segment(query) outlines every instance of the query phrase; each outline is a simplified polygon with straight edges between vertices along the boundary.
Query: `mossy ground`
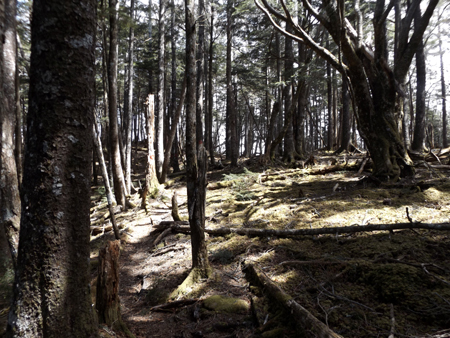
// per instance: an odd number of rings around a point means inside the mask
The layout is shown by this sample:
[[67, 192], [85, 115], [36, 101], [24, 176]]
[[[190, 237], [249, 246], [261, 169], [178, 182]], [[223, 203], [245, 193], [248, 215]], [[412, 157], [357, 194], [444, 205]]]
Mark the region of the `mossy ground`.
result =
[[[274, 305], [264, 301], [262, 291], [249, 286], [241, 270], [244, 261], [253, 263], [288, 294], [333, 330], [345, 337], [388, 337], [391, 330], [391, 307], [395, 318], [395, 337], [422, 337], [450, 327], [450, 233], [445, 231], [405, 230], [401, 231], [311, 236], [297, 239], [282, 239], [274, 237], [253, 238], [234, 235], [206, 237], [213, 276], [192, 286], [182, 298], [203, 299], [215, 295], [224, 295], [258, 303], [261, 325], [258, 329], [253, 316], [246, 314], [219, 314], [203, 308], [195, 318], [196, 304], [162, 312], [149, 311], [152, 306], [166, 302], [170, 295], [188, 275], [190, 270], [190, 237], [185, 235], [170, 235], [156, 248], [150, 250], [150, 245], [157, 235], [151, 228], [151, 223], [170, 219], [170, 200], [173, 190], [177, 190], [181, 217], [187, 217], [185, 185], [178, 178], [158, 198], [149, 202], [150, 215], [138, 209], [117, 214], [119, 226], [127, 229], [123, 234], [123, 252], [121, 256], [121, 294], [122, 314], [130, 330], [138, 337], [162, 336], [173, 337], [193, 336], [216, 337], [260, 335], [270, 337], [296, 337], [295, 333]], [[406, 208], [412, 220], [430, 223], [450, 222], [450, 182], [447, 171], [437, 173], [419, 168], [416, 179], [408, 179], [396, 185], [377, 186], [365, 179], [370, 173], [356, 174], [356, 170], [347, 170], [345, 164], [356, 166], [363, 157], [338, 157], [339, 171], [327, 171], [334, 157], [329, 154], [320, 154], [318, 166], [304, 169], [264, 166], [257, 160], [245, 161], [236, 169], [212, 170], [208, 176], [212, 189], [207, 192], [206, 227], [251, 227], [261, 229], [294, 229], [408, 222]], [[92, 276], [96, 275], [95, 258], [99, 249], [111, 234], [92, 237]], [[92, 200], [94, 205], [100, 203], [102, 196], [97, 194]], [[93, 219], [102, 214], [100, 210], [92, 213]], [[139, 206], [137, 194], [132, 197]]]

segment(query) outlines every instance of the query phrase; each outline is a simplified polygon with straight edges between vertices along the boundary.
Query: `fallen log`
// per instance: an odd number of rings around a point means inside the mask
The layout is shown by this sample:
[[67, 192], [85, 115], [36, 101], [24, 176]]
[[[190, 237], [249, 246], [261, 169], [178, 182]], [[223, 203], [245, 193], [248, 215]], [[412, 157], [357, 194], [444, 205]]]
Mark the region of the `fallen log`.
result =
[[[296, 238], [302, 236], [306, 236], [326, 234], [330, 234], [334, 235], [348, 233], [353, 233], [379, 231], [386, 231], [410, 229], [444, 230], [450, 230], [450, 223], [424, 223], [416, 222], [414, 223], [380, 224], [371, 224], [363, 226], [351, 226], [326, 228], [304, 229], [289, 229], [285, 230], [267, 229], [235, 228], [226, 227], [216, 228], [218, 229], [205, 228], [204, 231], [209, 234], [221, 236], [229, 234], [234, 234], [258, 237], [268, 237], [273, 236], [283, 238]], [[154, 229], [163, 230], [173, 225], [172, 231], [189, 234], [190, 232], [190, 227], [183, 224], [184, 222], [175, 222], [168, 221], [159, 223]]]
[[263, 273], [259, 271], [251, 264], [248, 264], [243, 266], [243, 271], [245, 274], [248, 281], [252, 284], [263, 288], [263, 291], [268, 295], [269, 299], [284, 309], [292, 318], [299, 335], [303, 337], [320, 338], [341, 338], [343, 337], [334, 332], [302, 306], [299, 304], [283, 291], [275, 284]]

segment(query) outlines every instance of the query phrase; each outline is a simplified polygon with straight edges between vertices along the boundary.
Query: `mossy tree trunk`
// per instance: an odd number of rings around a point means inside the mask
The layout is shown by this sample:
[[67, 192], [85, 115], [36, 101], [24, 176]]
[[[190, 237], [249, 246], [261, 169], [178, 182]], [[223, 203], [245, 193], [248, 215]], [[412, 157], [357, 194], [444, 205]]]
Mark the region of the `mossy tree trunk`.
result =
[[14, 282], [13, 299], [8, 319], [7, 337], [97, 337], [97, 327], [90, 294], [89, 258], [90, 254], [89, 236], [90, 230], [90, 182], [92, 171], [92, 129], [94, 98], [96, 11], [97, 3], [93, 0], [80, 0], [76, 2], [63, 2], [56, 0], [34, 0], [33, 5], [33, 17], [31, 29], [31, 58], [29, 104], [24, 171], [22, 208], [18, 263]]

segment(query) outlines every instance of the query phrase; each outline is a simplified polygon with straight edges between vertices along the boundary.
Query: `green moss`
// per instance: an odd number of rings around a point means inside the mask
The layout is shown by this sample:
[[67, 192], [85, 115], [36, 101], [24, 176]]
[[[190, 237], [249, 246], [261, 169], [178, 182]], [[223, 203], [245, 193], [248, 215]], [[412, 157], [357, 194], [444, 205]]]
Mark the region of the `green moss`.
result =
[[208, 298], [203, 301], [203, 306], [209, 310], [210, 310], [222, 313], [247, 313], [250, 308], [250, 304], [244, 300], [238, 298], [234, 298], [217, 295], [215, 295]]

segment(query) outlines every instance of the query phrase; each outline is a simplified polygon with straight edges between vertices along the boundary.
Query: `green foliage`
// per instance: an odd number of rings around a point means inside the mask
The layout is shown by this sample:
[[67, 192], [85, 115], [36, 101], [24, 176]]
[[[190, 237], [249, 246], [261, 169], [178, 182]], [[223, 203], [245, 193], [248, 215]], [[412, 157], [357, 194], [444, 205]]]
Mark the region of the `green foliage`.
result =
[[256, 198], [256, 194], [250, 189], [251, 187], [256, 181], [258, 174], [251, 171], [244, 167], [243, 173], [237, 174], [229, 173], [231, 174], [224, 174], [224, 181], [232, 181], [232, 189], [235, 194], [235, 199], [238, 201], [242, 201], [251, 200]]

